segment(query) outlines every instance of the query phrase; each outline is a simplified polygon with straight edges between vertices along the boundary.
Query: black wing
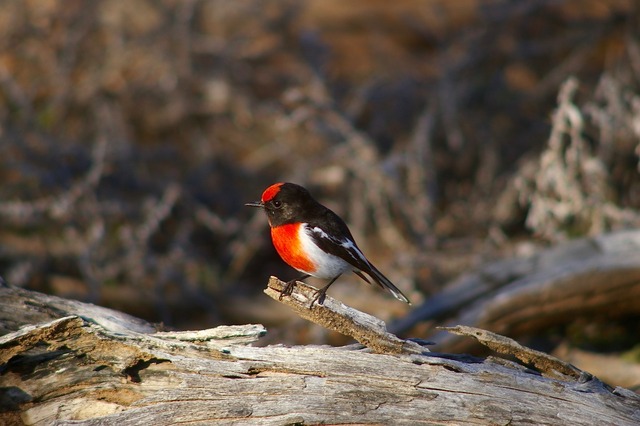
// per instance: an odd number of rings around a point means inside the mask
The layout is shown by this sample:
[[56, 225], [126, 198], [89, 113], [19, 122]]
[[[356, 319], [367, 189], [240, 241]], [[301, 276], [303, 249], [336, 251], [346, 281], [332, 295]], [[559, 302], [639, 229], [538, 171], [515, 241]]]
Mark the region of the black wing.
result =
[[330, 210], [328, 208], [323, 216], [318, 221], [310, 221], [308, 224], [310, 235], [316, 244], [324, 251], [343, 259], [356, 268], [368, 272], [370, 268], [370, 264], [356, 244], [347, 226], [342, 219]]
[[397, 299], [410, 304], [409, 300], [402, 293], [396, 286], [368, 261], [362, 252], [357, 246], [347, 226], [342, 219], [330, 210], [328, 208], [320, 220], [307, 223], [310, 235], [318, 247], [326, 252], [341, 258], [347, 262], [355, 268], [354, 272], [369, 284], [370, 282], [360, 271], [364, 272], [368, 275], [382, 288], [388, 289]]

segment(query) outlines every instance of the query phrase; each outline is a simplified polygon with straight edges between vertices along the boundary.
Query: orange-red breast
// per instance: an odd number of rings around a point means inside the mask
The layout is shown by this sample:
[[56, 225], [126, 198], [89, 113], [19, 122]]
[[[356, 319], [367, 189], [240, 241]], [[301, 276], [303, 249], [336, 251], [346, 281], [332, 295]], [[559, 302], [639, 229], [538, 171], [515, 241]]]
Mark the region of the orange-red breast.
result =
[[[304, 187], [291, 183], [277, 183], [268, 187], [263, 193], [260, 201], [245, 204], [248, 206], [264, 208], [271, 230], [272, 241], [281, 258], [288, 264], [304, 274], [299, 280], [303, 280], [311, 276], [331, 280], [328, 284], [319, 290], [313, 302], [317, 300], [319, 304], [323, 303], [326, 292], [339, 276], [351, 270], [367, 282], [371, 284], [369, 277], [382, 288], [387, 290], [400, 301], [410, 303], [406, 296], [367, 259], [357, 245], [345, 222], [335, 213], [315, 200]], [[290, 294], [296, 280], [291, 280], [281, 294]]]

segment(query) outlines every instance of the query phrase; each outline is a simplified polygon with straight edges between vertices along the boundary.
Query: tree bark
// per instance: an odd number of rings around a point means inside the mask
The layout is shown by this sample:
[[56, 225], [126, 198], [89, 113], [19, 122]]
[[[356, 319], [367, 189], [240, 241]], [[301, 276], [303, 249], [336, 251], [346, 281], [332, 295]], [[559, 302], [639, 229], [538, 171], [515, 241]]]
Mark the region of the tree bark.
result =
[[[314, 424], [550, 424], [585, 425], [602, 424], [631, 425], [640, 424], [640, 396], [623, 388], [612, 389], [592, 376], [551, 357], [527, 349], [508, 339], [469, 327], [452, 330], [490, 342], [495, 351], [519, 354], [531, 367], [495, 357], [480, 359], [462, 355], [430, 353], [416, 342], [404, 341], [386, 332], [381, 323], [328, 297], [323, 307], [308, 308], [310, 287], [299, 282], [292, 296], [282, 299], [288, 304], [296, 304], [323, 322], [330, 318], [334, 328], [363, 339], [372, 349], [355, 345], [340, 348], [323, 346], [250, 346], [266, 332], [261, 325], [228, 326], [194, 332], [156, 332], [152, 324], [107, 309], [14, 288], [0, 287], [0, 320], [8, 333], [0, 339], [0, 419], [6, 424], [53, 425], [167, 425], [176, 423], [259, 425]], [[273, 278], [266, 292], [278, 299], [282, 283]], [[396, 344], [377, 344], [386, 339]]]

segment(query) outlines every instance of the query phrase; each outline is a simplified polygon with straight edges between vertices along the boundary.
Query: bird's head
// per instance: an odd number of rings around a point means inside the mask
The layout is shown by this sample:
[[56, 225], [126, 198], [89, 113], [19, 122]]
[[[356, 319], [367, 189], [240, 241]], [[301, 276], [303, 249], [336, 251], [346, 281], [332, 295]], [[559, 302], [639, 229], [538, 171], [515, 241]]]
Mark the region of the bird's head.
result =
[[299, 185], [291, 183], [281, 182], [269, 186], [263, 193], [260, 201], [253, 202], [244, 204], [247, 206], [263, 208], [267, 215], [270, 226], [273, 227], [293, 222], [302, 221], [301, 215], [305, 210], [302, 208], [307, 204], [315, 202], [307, 190], [303, 187]]

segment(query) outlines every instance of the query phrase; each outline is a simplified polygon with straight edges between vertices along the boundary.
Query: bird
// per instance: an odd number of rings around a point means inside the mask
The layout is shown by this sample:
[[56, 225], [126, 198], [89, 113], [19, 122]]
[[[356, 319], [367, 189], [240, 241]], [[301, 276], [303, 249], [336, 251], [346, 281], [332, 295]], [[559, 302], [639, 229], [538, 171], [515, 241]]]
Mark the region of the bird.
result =
[[286, 283], [279, 298], [291, 294], [296, 281], [302, 281], [311, 276], [330, 281], [317, 292], [309, 307], [317, 301], [319, 305], [323, 305], [328, 288], [344, 273], [351, 271], [370, 284], [374, 282], [382, 288], [387, 290], [397, 299], [410, 305], [409, 299], [367, 259], [356, 243], [347, 225], [337, 214], [314, 199], [307, 189], [297, 184], [288, 182], [278, 182], [265, 189], [259, 201], [246, 203], [246, 206], [261, 208], [266, 214], [270, 228], [272, 242], [280, 257], [290, 266], [304, 274], [298, 278]]

